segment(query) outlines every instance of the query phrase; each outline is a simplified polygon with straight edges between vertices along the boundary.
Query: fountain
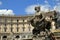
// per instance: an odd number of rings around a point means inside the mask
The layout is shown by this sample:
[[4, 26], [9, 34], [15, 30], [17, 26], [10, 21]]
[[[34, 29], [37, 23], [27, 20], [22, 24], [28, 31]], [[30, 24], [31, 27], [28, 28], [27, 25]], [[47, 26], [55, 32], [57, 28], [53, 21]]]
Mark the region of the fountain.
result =
[[[48, 40], [48, 37], [47, 39], [45, 38], [49, 36], [50, 36], [51, 33], [51, 30], [55, 30], [56, 28], [56, 20], [57, 22], [56, 14], [57, 16], [56, 11], [49, 12], [43, 13], [41, 13], [40, 8], [40, 6], [36, 6], [35, 9], [36, 13], [35, 11], [35, 14], [29, 21], [34, 28], [32, 31], [33, 35], [33, 40], [43, 40]], [[49, 38], [50, 40], [51, 37], [49, 37]]]

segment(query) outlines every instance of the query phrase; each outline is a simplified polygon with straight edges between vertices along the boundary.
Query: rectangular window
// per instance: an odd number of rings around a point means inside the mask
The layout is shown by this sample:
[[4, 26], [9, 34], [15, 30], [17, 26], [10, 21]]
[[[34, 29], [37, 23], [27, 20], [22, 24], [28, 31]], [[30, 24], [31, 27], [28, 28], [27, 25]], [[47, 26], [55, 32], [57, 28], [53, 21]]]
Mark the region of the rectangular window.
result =
[[17, 33], [19, 31], [19, 27], [17, 27]]
[[13, 29], [13, 28], [12, 26], [11, 29], [11, 33]]
[[4, 32], [8, 31], [7, 30], [7, 27], [4, 27]]
[[17, 33], [19, 30], [18, 23], [16, 29], [17, 29]]
[[23, 27], [22, 28], [24, 32], [25, 30], [24, 24], [23, 23]]
[[17, 20], [17, 24], [19, 21], [20, 20]]
[[31, 27], [29, 26], [28, 28], [30, 32]]
[[4, 27], [4, 32], [8, 31], [7, 30], [6, 23]]
[[25, 31], [25, 27], [22, 27], [23, 31]]
[[12, 28], [13, 24], [11, 24], [11, 33], [13, 30], [13, 26]]
[[23, 21], [24, 23], [24, 20]]
[[8, 31], [7, 30], [7, 27], [4, 27], [4, 32]]
[[30, 32], [31, 29], [30, 25], [30, 23], [28, 28]]

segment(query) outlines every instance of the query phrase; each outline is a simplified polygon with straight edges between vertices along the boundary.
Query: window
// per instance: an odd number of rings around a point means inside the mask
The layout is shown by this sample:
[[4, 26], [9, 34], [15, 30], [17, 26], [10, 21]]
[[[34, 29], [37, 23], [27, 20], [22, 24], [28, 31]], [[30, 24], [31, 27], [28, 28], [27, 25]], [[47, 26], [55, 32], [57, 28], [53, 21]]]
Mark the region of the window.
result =
[[7, 38], [7, 36], [3, 36], [3, 38]]
[[19, 34], [18, 36], [17, 34], [16, 38], [20, 38]]
[[24, 32], [25, 29], [24, 25], [24, 23], [22, 28]]
[[6, 32], [7, 28], [5, 23], [4, 32]]
[[16, 29], [17, 29], [17, 33], [19, 30], [18, 23]]
[[7, 28], [8, 27], [4, 27], [4, 32], [6, 32]]
[[5, 26], [6, 28], [6, 24], [5, 22]]
[[20, 20], [17, 20], [17, 24], [19, 21]]
[[19, 27], [17, 27], [17, 33], [19, 31]]
[[25, 27], [22, 27], [23, 31], [25, 30]]
[[13, 29], [13, 26], [12, 28], [13, 24], [11, 24], [11, 33]]
[[30, 23], [28, 28], [30, 32], [31, 29], [30, 25]]
[[23, 21], [24, 23], [24, 20]]
[[13, 28], [12, 26], [11, 29], [11, 33], [13, 29]]
[[19, 40], [20, 36], [18, 34], [15, 38], [18, 40]]
[[7, 40], [7, 36], [3, 36], [3, 40]]
[[30, 32], [31, 28], [31, 27], [29, 26], [28, 28]]

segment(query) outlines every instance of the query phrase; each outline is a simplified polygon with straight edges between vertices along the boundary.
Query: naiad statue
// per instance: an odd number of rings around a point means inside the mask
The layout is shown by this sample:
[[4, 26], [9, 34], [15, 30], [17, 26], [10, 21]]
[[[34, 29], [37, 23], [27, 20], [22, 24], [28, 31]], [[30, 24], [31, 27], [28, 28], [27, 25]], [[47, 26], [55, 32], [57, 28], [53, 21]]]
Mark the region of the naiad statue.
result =
[[[53, 29], [55, 24], [57, 20], [56, 15], [57, 15], [55, 11], [51, 12], [48, 12], [43, 15], [40, 11], [40, 6], [36, 6], [38, 7], [35, 7], [36, 14], [34, 15], [32, 19], [29, 20], [29, 21], [34, 28], [32, 31], [33, 35], [37, 35], [40, 34], [41, 31], [47, 31], [45, 30], [46, 28], [49, 32], [51, 28], [52, 29]], [[53, 25], [51, 24], [54, 23]]]

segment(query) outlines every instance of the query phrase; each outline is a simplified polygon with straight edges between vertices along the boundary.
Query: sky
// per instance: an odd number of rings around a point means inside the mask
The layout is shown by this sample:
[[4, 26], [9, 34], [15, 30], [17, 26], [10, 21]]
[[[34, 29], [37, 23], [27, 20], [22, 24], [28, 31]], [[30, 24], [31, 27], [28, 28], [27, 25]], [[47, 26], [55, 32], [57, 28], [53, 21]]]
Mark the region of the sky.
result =
[[1, 14], [10, 15], [23, 15], [32, 14], [36, 11], [34, 11], [34, 7], [38, 5], [38, 3], [41, 7], [41, 9], [42, 11], [50, 9], [51, 10], [55, 9], [59, 11], [60, 11], [60, 0], [0, 0], [0, 16]]

